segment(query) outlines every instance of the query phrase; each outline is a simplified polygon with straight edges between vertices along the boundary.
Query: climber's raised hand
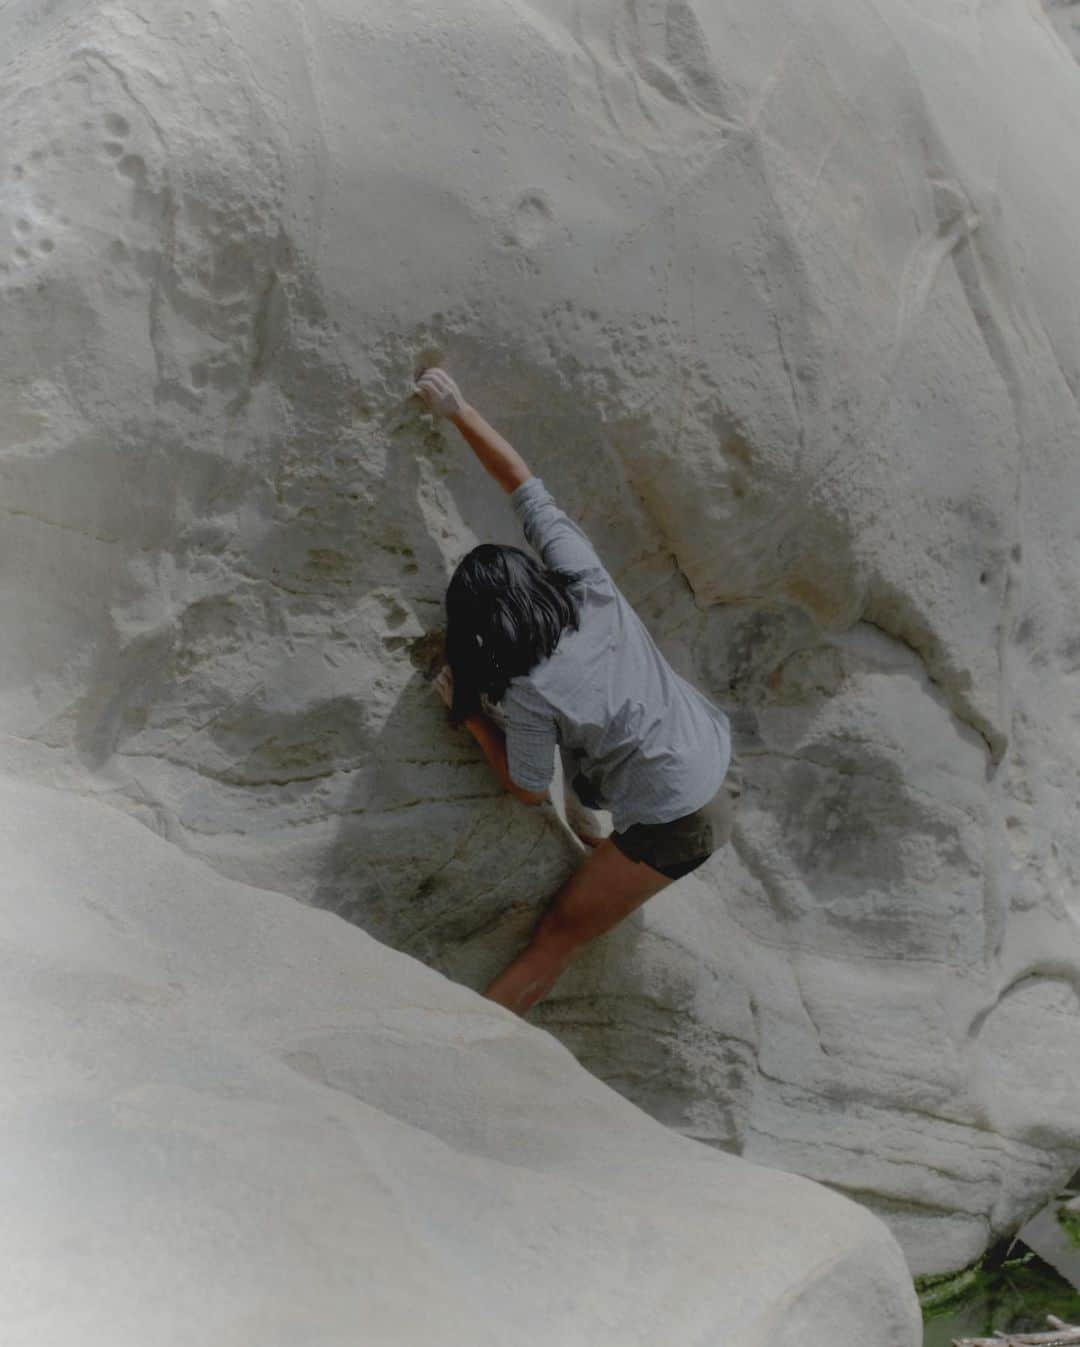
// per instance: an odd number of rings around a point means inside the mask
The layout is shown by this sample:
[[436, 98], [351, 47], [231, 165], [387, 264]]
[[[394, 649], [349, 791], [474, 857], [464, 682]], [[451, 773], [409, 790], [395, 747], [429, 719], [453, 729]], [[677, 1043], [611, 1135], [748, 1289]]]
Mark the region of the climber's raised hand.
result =
[[422, 398], [430, 410], [443, 417], [450, 419], [463, 413], [467, 405], [455, 381], [443, 368], [435, 366], [422, 371], [414, 386], [416, 394]]
[[442, 367], [432, 366], [422, 371], [413, 386], [413, 396], [420, 396], [432, 411], [451, 420], [474, 451], [487, 472], [510, 494], [532, 475], [531, 470], [514, 448], [469, 404], [464, 400], [456, 383]]

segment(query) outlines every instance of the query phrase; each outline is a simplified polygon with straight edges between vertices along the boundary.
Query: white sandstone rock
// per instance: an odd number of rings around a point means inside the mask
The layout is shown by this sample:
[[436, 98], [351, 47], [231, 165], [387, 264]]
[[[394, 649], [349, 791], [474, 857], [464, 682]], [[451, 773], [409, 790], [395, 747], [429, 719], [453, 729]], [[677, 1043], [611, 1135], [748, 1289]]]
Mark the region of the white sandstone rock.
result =
[[226, 875], [338, 910], [373, 934], [477, 987], [512, 952], [579, 853], [551, 816], [501, 797], [468, 737], [449, 732], [423, 677], [452, 566], [480, 538], [520, 541], [505, 503], [453, 431], [433, 425], [407, 393], [417, 366], [441, 359], [582, 524], [674, 663], [733, 711], [747, 788], [732, 848], [604, 940], [535, 1012], [593, 1070], [677, 1130], [840, 1186], [886, 1216], [918, 1272], [959, 1266], [1040, 1204], [1080, 1159], [1080, 904], [1077, 899], [1080, 294], [1073, 264], [1080, 227], [1080, 78], [1049, 20], [1028, 0], [818, 0], [813, 4], [546, 0], [238, 5], [12, 0], [0, 11], [0, 303], [0, 555], [6, 640], [0, 659], [0, 723], [8, 772], [104, 798]]
[[1080, 56], [1080, 9], [1077, 5], [1077, 0], [1043, 0], [1044, 7], [1055, 29], [1075, 55]]
[[344, 923], [280, 895], [225, 879], [102, 803], [5, 779], [0, 782], [0, 904], [4, 934], [4, 1068], [0, 1081], [4, 1214], [0, 1227], [0, 1336], [6, 1347], [187, 1347], [193, 1343], [279, 1347], [476, 1347], [492, 1344], [593, 1347], [714, 1342], [812, 1347], [914, 1347], [920, 1337], [918, 1309], [901, 1252], [884, 1225], [856, 1205], [802, 1179], [759, 1168], [675, 1136], [590, 1076], [550, 1037]]

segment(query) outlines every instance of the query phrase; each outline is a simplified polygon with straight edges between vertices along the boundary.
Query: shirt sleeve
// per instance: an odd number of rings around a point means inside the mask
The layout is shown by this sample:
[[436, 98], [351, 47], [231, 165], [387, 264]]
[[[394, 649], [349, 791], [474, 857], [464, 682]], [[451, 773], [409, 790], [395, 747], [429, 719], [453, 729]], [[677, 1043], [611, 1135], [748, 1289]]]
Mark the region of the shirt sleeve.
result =
[[607, 572], [585, 533], [556, 503], [540, 478], [533, 475], [510, 493], [510, 502], [521, 524], [527, 541], [540, 555], [548, 568], [583, 572], [591, 570]]
[[558, 743], [558, 730], [554, 716], [539, 697], [529, 697], [511, 686], [499, 704], [504, 713], [508, 772], [513, 783], [524, 790], [540, 792], [549, 787], [554, 775], [554, 757]]

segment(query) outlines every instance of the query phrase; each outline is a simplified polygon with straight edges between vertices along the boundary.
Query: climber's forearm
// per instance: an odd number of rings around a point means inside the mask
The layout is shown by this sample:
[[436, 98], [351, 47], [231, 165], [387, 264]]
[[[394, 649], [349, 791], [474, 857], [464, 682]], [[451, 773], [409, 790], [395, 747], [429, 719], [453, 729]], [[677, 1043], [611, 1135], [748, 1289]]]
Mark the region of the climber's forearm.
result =
[[519, 453], [470, 405], [466, 404], [464, 410], [451, 418], [454, 424], [473, 449], [483, 466], [505, 491], [510, 492], [534, 475]]
[[517, 798], [527, 803], [536, 803], [540, 799], [547, 798], [546, 792], [539, 795], [529, 792], [524, 792], [510, 779], [505, 742], [505, 735], [484, 713], [476, 713], [465, 718], [463, 723], [478, 742], [500, 784]]

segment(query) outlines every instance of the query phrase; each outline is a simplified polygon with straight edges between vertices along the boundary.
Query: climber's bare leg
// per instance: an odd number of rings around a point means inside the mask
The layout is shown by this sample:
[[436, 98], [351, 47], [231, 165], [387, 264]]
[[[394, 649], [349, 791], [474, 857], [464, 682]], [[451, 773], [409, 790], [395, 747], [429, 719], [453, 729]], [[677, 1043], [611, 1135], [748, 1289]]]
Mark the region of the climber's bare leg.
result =
[[522, 1015], [547, 994], [560, 975], [590, 941], [613, 927], [653, 895], [674, 882], [648, 865], [628, 859], [609, 838], [600, 842], [561, 888], [535, 928], [529, 944], [486, 989], [483, 995]]

